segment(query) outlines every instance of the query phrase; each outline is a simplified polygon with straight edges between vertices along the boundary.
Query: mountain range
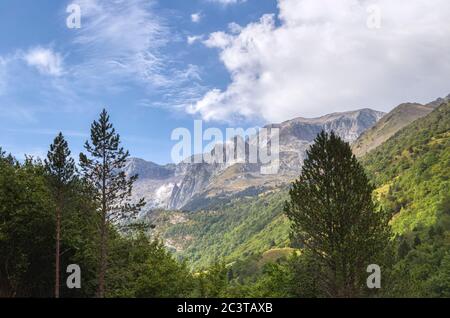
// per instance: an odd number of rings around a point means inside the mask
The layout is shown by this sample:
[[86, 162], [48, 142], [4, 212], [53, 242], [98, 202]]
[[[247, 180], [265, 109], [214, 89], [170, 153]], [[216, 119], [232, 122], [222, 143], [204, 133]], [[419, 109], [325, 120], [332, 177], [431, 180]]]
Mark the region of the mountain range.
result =
[[[134, 187], [134, 197], [145, 197], [147, 204], [147, 209], [196, 210], [206, 208], [213, 202], [226, 202], [235, 197], [254, 195], [289, 184], [299, 173], [307, 150], [317, 135], [323, 130], [327, 132], [335, 131], [342, 139], [352, 143], [365, 131], [375, 125], [385, 114], [368, 108], [355, 111], [331, 114], [318, 118], [297, 118], [277, 124], [271, 124], [263, 127], [269, 129], [278, 128], [279, 148], [279, 171], [275, 174], [265, 174], [261, 173], [262, 164], [245, 162], [241, 163], [232, 162], [211, 164], [203, 161], [195, 164], [192, 157], [185, 160], [178, 164], [159, 165], [137, 158], [133, 158], [128, 161], [125, 170], [128, 175], [138, 174], [139, 178]], [[250, 141], [246, 140], [246, 150]], [[229, 142], [223, 147], [231, 147]]]
[[[335, 113], [316, 118], [297, 118], [276, 124], [269, 124], [263, 128], [279, 128], [279, 171], [275, 174], [261, 174], [261, 165], [247, 162], [241, 163], [232, 162], [212, 164], [202, 161], [196, 164], [192, 156], [177, 164], [160, 165], [137, 158], [131, 158], [126, 165], [126, 173], [130, 175], [138, 174], [139, 178], [134, 187], [134, 197], [139, 198], [145, 197], [147, 204], [144, 214], [153, 209], [180, 210], [194, 211], [204, 209], [220, 203], [230, 202], [233, 198], [257, 195], [271, 190], [287, 186], [299, 173], [307, 150], [319, 132], [323, 130], [327, 132], [333, 131], [343, 139], [352, 144], [354, 153], [359, 157], [371, 152], [403, 128], [433, 111], [437, 106], [450, 99], [450, 95], [427, 104], [411, 103], [400, 104], [387, 114], [367, 108], [349, 112]], [[223, 147], [233, 147], [233, 141], [224, 144]], [[249, 140], [245, 140], [247, 151]]]

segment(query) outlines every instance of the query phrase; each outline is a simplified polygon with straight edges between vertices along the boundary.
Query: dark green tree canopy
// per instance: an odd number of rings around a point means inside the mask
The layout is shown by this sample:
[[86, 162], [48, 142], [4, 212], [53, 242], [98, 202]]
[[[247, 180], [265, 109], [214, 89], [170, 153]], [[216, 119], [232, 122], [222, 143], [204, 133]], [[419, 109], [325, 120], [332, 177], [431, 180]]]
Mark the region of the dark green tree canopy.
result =
[[76, 167], [74, 159], [70, 157], [71, 153], [67, 142], [64, 137], [61, 131], [54, 140], [53, 144], [50, 145], [50, 149], [48, 152], [47, 157], [44, 161], [46, 169], [49, 175], [52, 176], [58, 187], [64, 185], [66, 185], [70, 183], [74, 180], [76, 172]]
[[286, 203], [285, 211], [292, 224], [292, 238], [294, 243], [311, 252], [319, 259], [326, 270], [323, 276], [324, 280], [324, 287], [329, 295], [338, 296], [356, 295], [362, 287], [367, 265], [379, 262], [379, 255], [385, 248], [389, 240], [389, 216], [381, 211], [376, 211], [372, 198], [373, 187], [369, 182], [362, 167], [352, 153], [350, 146], [333, 133], [321, 132], [309, 150], [299, 179], [295, 181], [290, 192], [290, 201]]
[[138, 175], [128, 177], [123, 170], [130, 155], [120, 144], [120, 135], [115, 130], [105, 109], [101, 113], [98, 121], [94, 121], [91, 127], [91, 142], [87, 141], [84, 147], [90, 156], [80, 153], [80, 166], [85, 178], [97, 191], [97, 198], [100, 204], [106, 204], [105, 208], [108, 212], [107, 217], [108, 221], [118, 221], [133, 218], [145, 204], [144, 200], [134, 203], [131, 202], [131, 196], [133, 187], [133, 183], [137, 180]]

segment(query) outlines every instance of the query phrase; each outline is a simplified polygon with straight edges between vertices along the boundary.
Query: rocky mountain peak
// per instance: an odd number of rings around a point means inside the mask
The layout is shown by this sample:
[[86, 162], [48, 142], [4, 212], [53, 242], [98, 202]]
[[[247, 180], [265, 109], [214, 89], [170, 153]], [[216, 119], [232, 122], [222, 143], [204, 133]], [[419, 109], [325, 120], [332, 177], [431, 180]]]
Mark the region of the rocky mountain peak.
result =
[[[279, 142], [280, 148], [278, 173], [270, 175], [261, 174], [261, 165], [253, 163], [230, 162], [222, 164], [209, 164], [200, 160], [194, 161], [195, 157], [191, 157], [176, 165], [160, 165], [137, 158], [130, 159], [126, 168], [128, 174], [139, 174], [139, 179], [136, 185], [136, 193], [144, 196], [149, 203], [148, 208], [158, 207], [173, 209], [189, 208], [194, 209], [201, 207], [207, 202], [219, 197], [223, 198], [237, 196], [241, 193], [264, 191], [291, 181], [299, 173], [307, 150], [317, 135], [323, 130], [327, 132], [333, 131], [346, 141], [353, 142], [365, 131], [374, 125], [385, 114], [368, 108], [354, 111], [331, 114], [316, 118], [304, 118], [300, 117], [277, 124], [270, 124], [264, 128], [279, 128]], [[232, 140], [216, 146], [226, 150], [236, 146]]]

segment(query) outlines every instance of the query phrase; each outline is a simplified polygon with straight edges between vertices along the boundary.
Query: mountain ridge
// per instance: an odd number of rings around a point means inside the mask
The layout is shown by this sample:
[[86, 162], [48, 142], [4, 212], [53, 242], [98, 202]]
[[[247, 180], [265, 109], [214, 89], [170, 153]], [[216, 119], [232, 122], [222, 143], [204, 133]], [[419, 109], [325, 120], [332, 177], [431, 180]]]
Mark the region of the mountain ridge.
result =
[[[255, 194], [288, 184], [300, 171], [306, 152], [318, 133], [324, 130], [328, 132], [333, 131], [346, 141], [353, 142], [366, 130], [371, 127], [383, 117], [385, 113], [366, 108], [359, 110], [330, 114], [315, 118], [305, 118], [299, 117], [277, 124], [267, 124], [264, 128], [279, 128], [279, 137], [280, 154], [280, 168], [278, 174], [261, 174], [262, 163], [250, 163], [246, 161], [242, 163], [220, 163], [210, 164], [205, 162], [195, 163], [189, 163], [193, 157], [187, 159], [178, 164], [160, 165], [137, 158], [130, 159], [125, 169], [128, 175], [137, 174], [141, 176], [136, 183], [134, 192], [136, 197], [145, 197], [148, 203], [147, 209], [162, 208], [175, 210], [188, 208], [194, 210], [206, 207], [211, 198], [217, 198], [226, 201], [234, 197], [251, 193]], [[232, 147], [228, 141], [223, 147]]]
[[372, 151], [382, 144], [400, 130], [415, 121], [426, 116], [443, 103], [450, 100], [450, 94], [444, 98], [439, 98], [427, 104], [413, 103], [403, 103], [394, 108], [372, 127], [359, 136], [355, 143], [352, 145], [352, 149], [356, 156], [360, 157]]

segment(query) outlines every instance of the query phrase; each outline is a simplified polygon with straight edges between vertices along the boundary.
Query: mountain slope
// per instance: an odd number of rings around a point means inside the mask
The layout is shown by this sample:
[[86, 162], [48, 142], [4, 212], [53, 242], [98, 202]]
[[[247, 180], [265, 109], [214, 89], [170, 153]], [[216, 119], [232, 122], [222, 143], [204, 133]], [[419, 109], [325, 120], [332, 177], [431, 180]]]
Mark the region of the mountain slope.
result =
[[[150, 209], [168, 205], [174, 188], [179, 181], [180, 183], [182, 176], [175, 165], [168, 165], [162, 166], [155, 163], [136, 158], [129, 158], [124, 169], [126, 174], [131, 176], [137, 174], [139, 177], [133, 187], [133, 195], [136, 199], [145, 198], [147, 203], [147, 208]], [[145, 210], [143, 214], [147, 213]]]
[[362, 160], [372, 179], [379, 188], [378, 193], [384, 206], [392, 212], [396, 214], [392, 222], [394, 230], [398, 233], [404, 233], [419, 227], [426, 227], [435, 224], [441, 212], [440, 207], [442, 203], [449, 199], [450, 195], [450, 103], [445, 103], [440, 106], [429, 115], [413, 123], [399, 132]]
[[391, 137], [398, 131], [420, 118], [424, 117], [430, 113], [434, 109], [450, 99], [450, 94], [445, 98], [440, 98], [428, 104], [424, 105], [416, 103], [405, 103], [398, 106], [378, 121], [374, 126], [363, 133], [352, 146], [354, 152], [356, 156], [360, 157], [368, 153], [376, 148]]

